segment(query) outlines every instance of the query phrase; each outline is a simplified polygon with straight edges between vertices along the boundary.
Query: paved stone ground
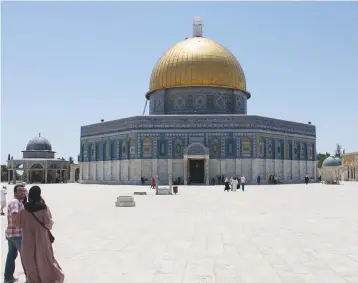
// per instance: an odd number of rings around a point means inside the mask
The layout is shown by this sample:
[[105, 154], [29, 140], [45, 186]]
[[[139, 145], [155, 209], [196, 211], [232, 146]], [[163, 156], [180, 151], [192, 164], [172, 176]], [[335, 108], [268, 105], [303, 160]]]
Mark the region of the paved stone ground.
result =
[[[51, 208], [54, 218], [55, 254], [65, 272], [67, 283], [91, 282], [160, 283], [210, 283], [274, 283], [278, 282], [293, 283], [358, 283], [358, 183], [346, 183], [340, 186], [330, 186], [321, 184], [265, 186], [247, 186], [245, 192], [223, 192], [222, 186], [208, 187], [179, 187], [180, 194], [175, 196], [155, 196], [147, 187], [65, 184], [43, 185], [43, 195]], [[114, 203], [118, 195], [124, 195], [144, 190], [150, 193], [146, 196], [136, 196], [137, 208], [115, 208]], [[7, 245], [2, 235], [2, 256], [1, 275], [3, 277], [3, 265], [7, 250]], [[23, 270], [18, 261], [16, 273], [24, 283]], [[6, 224], [2, 216], [2, 234]]]

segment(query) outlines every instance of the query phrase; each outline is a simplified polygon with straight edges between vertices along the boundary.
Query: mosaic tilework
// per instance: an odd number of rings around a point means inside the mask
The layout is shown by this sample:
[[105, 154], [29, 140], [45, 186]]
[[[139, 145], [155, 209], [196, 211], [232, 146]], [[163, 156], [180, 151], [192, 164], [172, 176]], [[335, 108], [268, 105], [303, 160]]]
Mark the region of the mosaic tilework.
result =
[[301, 135], [315, 138], [316, 134], [315, 126], [311, 125], [292, 122], [250, 115], [222, 115], [218, 116], [212, 115], [183, 115], [179, 116], [159, 115], [150, 115], [148, 116], [137, 116], [85, 126], [81, 126], [81, 137], [89, 137], [97, 135], [112, 134], [118, 134], [132, 130], [175, 130], [191, 129], [194, 130], [223, 130], [227, 129], [234, 130], [258, 130], [297, 135]]
[[[246, 97], [244, 93], [238, 90], [210, 87], [191, 87], [189, 88], [176, 88], [164, 90], [158, 90], [150, 95], [149, 108], [149, 112], [151, 115], [158, 114], [196, 114], [194, 113], [203, 114], [223, 114], [227, 113], [246, 114]], [[240, 104], [236, 102], [240, 100]]]
[[[255, 124], [251, 124], [251, 132], [243, 132], [234, 127], [227, 127], [238, 118], [245, 118], [243, 122], [248, 122], [247, 116], [229, 117], [196, 117], [192, 116], [186, 117], [173, 117], [183, 121], [190, 121], [188, 128], [201, 123], [202, 129], [197, 131], [172, 131], [171, 125], [161, 125], [162, 120], [169, 117], [163, 116], [138, 116], [129, 119], [137, 118], [134, 122], [126, 125], [127, 132], [113, 131], [111, 135], [93, 137], [84, 135], [81, 139], [80, 155], [83, 161], [93, 161], [112, 160], [169, 158], [182, 159], [184, 149], [194, 142], [199, 142], [209, 149], [210, 158], [259, 158], [295, 160], [314, 160], [315, 152], [315, 133], [302, 135], [302, 138], [290, 138], [284, 133], [277, 133], [271, 137], [273, 131], [269, 132], [255, 129]], [[146, 124], [148, 119], [155, 125], [150, 129], [133, 129], [133, 125], [140, 123]], [[166, 129], [165, 132], [156, 131], [156, 123], [160, 123], [160, 129]], [[312, 130], [312, 127], [304, 128], [308, 125], [299, 124], [302, 130]], [[113, 129], [111, 121], [103, 130]], [[260, 122], [266, 118], [252, 116]], [[230, 128], [230, 131], [217, 131], [224, 128]], [[217, 128], [210, 131], [213, 122]], [[97, 126], [98, 124], [89, 126], [92, 131], [91, 126]], [[265, 125], [258, 125], [264, 127], [269, 127]], [[144, 139], [148, 139], [145, 144], [144, 143]]]
[[[127, 139], [124, 137], [119, 136], [117, 141], [112, 141], [112, 150], [107, 150], [109, 146], [108, 138], [101, 141], [96, 140], [92, 142], [90, 138], [81, 145], [82, 148], [90, 148], [91, 155], [89, 161], [97, 161], [123, 159], [138, 159], [147, 158], [151, 159], [156, 158], [166, 158], [179, 159], [183, 158], [183, 150], [190, 144], [197, 142], [197, 138], [206, 142], [199, 142], [209, 149], [210, 158], [223, 158], [227, 159], [234, 158], [252, 158], [283, 159], [289, 160], [292, 158], [301, 158], [298, 160], [313, 160], [313, 156], [309, 157], [306, 153], [309, 144], [313, 153], [313, 144], [310, 142], [293, 141], [293, 147], [291, 141], [280, 139], [264, 139], [261, 134], [249, 134], [225, 133], [208, 133], [201, 139], [200, 137], [191, 137], [192, 133], [168, 133], [166, 134], [149, 132], [143, 133]], [[302, 154], [297, 150], [295, 156], [294, 149], [299, 147]], [[264, 144], [267, 151], [262, 154], [263, 146]], [[199, 136], [204, 133], [194, 133]], [[88, 156], [84, 151], [83, 156]], [[84, 158], [83, 161], [89, 160]], [[137, 143], [137, 147], [133, 146]], [[159, 150], [157, 155], [157, 147]], [[185, 146], [185, 139], [187, 141]]]

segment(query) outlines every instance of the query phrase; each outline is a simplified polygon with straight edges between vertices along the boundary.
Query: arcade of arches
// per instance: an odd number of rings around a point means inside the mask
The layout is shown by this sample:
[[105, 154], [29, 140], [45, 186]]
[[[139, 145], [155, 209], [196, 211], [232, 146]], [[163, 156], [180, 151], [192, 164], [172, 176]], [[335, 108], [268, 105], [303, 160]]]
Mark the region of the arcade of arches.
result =
[[346, 181], [358, 181], [358, 152], [355, 152], [351, 153], [347, 153], [343, 154], [342, 159], [342, 166], [341, 166], [343, 169], [343, 177], [342, 179]]

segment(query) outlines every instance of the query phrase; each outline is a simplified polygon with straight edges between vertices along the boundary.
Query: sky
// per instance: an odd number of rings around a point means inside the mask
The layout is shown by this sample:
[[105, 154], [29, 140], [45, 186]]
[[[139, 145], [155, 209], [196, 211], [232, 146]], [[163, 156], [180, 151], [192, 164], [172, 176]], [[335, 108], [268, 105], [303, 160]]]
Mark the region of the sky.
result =
[[338, 142], [348, 152], [358, 151], [357, 107], [358, 51], [358, 2], [161, 2], [3, 2], [2, 7], [1, 30], [2, 67], [1, 102], [1, 163], [5, 162], [9, 153], [19, 159], [28, 141], [40, 133], [50, 141], [59, 158], [77, 157], [80, 150], [80, 126], [136, 115], [142, 115], [151, 72], [156, 62], [166, 50], [192, 33], [192, 21], [195, 16], [201, 16], [204, 24], [204, 36], [218, 42], [230, 50], [236, 56], [244, 70], [247, 81], [247, 89], [252, 96], [248, 103], [248, 114], [263, 116], [305, 123], [309, 121], [316, 125], [317, 139], [317, 151], [333, 153]]

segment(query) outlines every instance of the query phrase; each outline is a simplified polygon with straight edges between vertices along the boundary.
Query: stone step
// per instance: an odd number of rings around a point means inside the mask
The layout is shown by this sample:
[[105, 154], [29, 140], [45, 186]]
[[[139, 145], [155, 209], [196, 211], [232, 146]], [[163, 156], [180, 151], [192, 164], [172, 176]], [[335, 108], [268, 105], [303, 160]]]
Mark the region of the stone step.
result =
[[117, 202], [134, 202], [134, 200], [133, 196], [118, 196], [117, 198]]
[[172, 194], [170, 189], [168, 188], [158, 188], [157, 195], [170, 195]]
[[125, 202], [115, 202], [115, 206], [118, 207], [135, 207], [136, 205], [134, 201], [128, 202], [129, 201]]

